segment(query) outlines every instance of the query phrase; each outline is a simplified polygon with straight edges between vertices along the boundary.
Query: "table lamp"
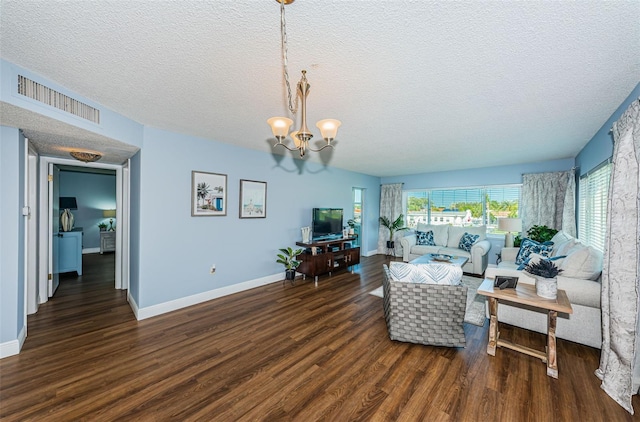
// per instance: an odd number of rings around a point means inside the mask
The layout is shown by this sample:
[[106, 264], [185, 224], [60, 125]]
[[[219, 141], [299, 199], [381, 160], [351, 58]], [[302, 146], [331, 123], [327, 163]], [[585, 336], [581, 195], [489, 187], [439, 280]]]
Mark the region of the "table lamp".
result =
[[110, 218], [110, 226], [108, 230], [109, 231], [114, 231], [113, 224], [113, 218], [117, 217], [116, 216], [116, 210], [114, 209], [110, 210], [103, 210], [103, 217], [106, 218]]
[[498, 230], [507, 232], [505, 236], [505, 247], [513, 247], [514, 241], [513, 232], [518, 233], [522, 231], [522, 220], [519, 218], [498, 218]]
[[73, 230], [74, 221], [74, 217], [70, 210], [78, 210], [76, 197], [59, 197], [59, 208], [63, 210], [60, 217], [60, 223], [63, 231], [67, 232]]

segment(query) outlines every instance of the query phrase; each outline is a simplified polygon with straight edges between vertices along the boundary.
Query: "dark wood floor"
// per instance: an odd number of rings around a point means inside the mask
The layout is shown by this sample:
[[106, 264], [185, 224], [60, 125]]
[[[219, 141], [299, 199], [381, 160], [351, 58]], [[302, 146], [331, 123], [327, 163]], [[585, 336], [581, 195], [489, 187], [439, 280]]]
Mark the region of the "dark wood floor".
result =
[[[113, 254], [103, 255], [85, 255], [85, 272], [82, 277], [64, 277], [56, 296], [28, 318], [28, 336], [20, 355], [0, 360], [0, 418], [4, 421], [127, 421], [131, 420], [222, 421], [250, 420], [341, 421], [628, 421], [635, 420], [602, 391], [594, 374], [599, 362], [599, 350], [559, 339], [558, 346], [560, 378], [556, 380], [546, 376], [546, 366], [537, 359], [501, 348], [493, 358], [486, 354], [488, 323], [483, 328], [465, 324], [467, 347], [463, 349], [430, 347], [389, 341], [383, 317], [381, 299], [367, 293], [381, 284], [381, 269], [385, 256], [364, 258], [355, 275], [347, 272], [321, 277], [317, 289], [311, 280], [288, 284], [276, 283], [142, 321], [136, 321], [126, 301], [125, 292], [113, 290]], [[501, 335], [543, 349], [545, 336], [504, 325]], [[635, 409], [640, 411], [640, 401], [634, 396]]]

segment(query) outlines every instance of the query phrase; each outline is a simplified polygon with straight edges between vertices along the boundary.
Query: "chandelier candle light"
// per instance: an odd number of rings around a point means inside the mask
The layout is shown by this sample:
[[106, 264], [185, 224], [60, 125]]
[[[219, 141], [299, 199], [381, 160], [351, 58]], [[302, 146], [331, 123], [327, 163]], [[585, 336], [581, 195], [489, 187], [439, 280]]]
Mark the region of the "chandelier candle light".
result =
[[310, 90], [310, 85], [306, 78], [306, 70], [302, 70], [302, 76], [297, 85], [297, 93], [295, 99], [296, 106], [293, 106], [288, 70], [286, 26], [284, 6], [293, 2], [293, 0], [275, 0], [280, 3], [281, 13], [281, 39], [283, 55], [283, 70], [287, 89], [289, 109], [295, 118], [297, 111], [297, 100], [299, 96], [301, 100], [301, 125], [298, 131], [294, 131], [289, 134], [293, 141], [294, 147], [290, 147], [284, 142], [294, 121], [286, 117], [272, 117], [266, 121], [271, 127], [274, 136], [278, 141], [274, 146], [282, 146], [291, 151], [300, 151], [300, 157], [304, 157], [306, 149], [317, 152], [329, 147], [333, 148], [332, 142], [336, 137], [338, 128], [341, 124], [340, 120], [330, 119], [319, 120], [316, 125], [321, 130], [321, 136], [327, 144], [318, 149], [309, 148], [309, 142], [314, 135], [308, 129], [306, 121], [306, 100]]

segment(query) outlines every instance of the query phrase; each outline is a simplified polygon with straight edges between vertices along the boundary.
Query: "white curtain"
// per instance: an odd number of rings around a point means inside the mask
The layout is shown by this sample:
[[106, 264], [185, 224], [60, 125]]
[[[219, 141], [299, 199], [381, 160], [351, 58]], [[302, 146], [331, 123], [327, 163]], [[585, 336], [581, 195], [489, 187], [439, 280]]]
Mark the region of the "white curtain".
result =
[[639, 251], [640, 235], [640, 100], [635, 100], [613, 127], [614, 148], [612, 160], [613, 164], [610, 182], [607, 210], [607, 231], [603, 267], [601, 300], [603, 336], [600, 365], [595, 374], [602, 380], [601, 388], [630, 413], [633, 414], [632, 395], [637, 394], [640, 383], [639, 323], [640, 257]]
[[575, 172], [573, 168], [571, 171], [530, 174], [523, 174], [522, 198], [520, 215], [523, 221], [523, 231], [524, 235], [533, 225], [545, 225], [551, 228], [560, 229], [574, 236], [576, 232], [575, 215]]
[[[398, 184], [389, 184], [381, 185], [380, 210], [380, 217], [387, 217], [392, 223], [402, 212], [402, 183]], [[394, 239], [388, 239], [389, 235], [388, 229], [382, 226], [379, 227], [378, 253], [387, 253], [386, 244], [386, 240], [395, 240], [404, 235], [403, 232], [397, 233], [394, 235]], [[401, 248], [400, 242], [396, 241], [394, 254], [398, 255], [397, 251]]]
[[567, 183], [563, 207], [561, 229], [566, 233], [574, 237], [577, 237], [575, 204], [576, 198], [576, 192], [575, 169], [572, 169], [567, 172]]

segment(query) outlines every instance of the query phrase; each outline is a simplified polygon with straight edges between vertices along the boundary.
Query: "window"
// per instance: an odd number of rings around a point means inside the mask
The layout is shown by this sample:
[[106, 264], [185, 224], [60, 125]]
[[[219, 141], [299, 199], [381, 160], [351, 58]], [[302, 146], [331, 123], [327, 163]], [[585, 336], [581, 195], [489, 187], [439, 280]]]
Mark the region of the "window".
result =
[[608, 193], [611, 168], [611, 164], [607, 162], [580, 178], [579, 187], [579, 206], [578, 229], [578, 237], [582, 243], [589, 245], [603, 252], [606, 232], [607, 205]]
[[493, 186], [474, 188], [440, 189], [404, 191], [404, 206], [407, 226], [415, 228], [418, 223], [437, 224], [447, 224], [459, 226], [474, 226], [487, 225], [487, 233], [497, 232], [497, 217], [517, 217], [521, 190], [521, 185], [508, 185], [506, 186]]

